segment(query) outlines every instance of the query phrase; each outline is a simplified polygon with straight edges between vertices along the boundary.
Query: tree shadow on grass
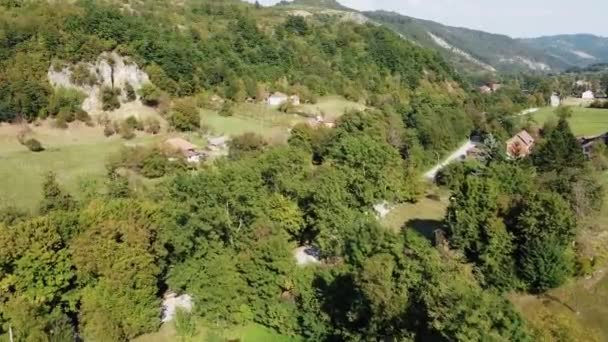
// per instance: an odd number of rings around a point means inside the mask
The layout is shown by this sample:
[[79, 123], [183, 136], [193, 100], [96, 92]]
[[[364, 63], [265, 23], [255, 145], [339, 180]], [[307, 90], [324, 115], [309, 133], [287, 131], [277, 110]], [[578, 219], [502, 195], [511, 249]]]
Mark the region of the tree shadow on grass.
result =
[[403, 229], [412, 229], [431, 241], [434, 241], [434, 234], [435, 230], [443, 228], [444, 224], [444, 220], [422, 219], [413, 219], [408, 221], [404, 224]]

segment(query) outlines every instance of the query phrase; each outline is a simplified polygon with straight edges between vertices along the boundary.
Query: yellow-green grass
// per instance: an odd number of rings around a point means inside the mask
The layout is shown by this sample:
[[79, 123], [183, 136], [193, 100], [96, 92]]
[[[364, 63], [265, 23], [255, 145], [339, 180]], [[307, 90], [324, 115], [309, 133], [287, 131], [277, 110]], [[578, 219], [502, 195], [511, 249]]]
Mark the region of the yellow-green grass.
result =
[[435, 230], [443, 227], [443, 223], [448, 205], [448, 195], [445, 191], [434, 189], [416, 203], [406, 203], [397, 205], [386, 217], [380, 221], [383, 225], [393, 231], [399, 231], [403, 229], [414, 229], [423, 235], [428, 238], [432, 238]]
[[335, 119], [343, 115], [346, 111], [353, 110], [363, 110], [367, 108], [366, 106], [360, 103], [351, 101], [339, 96], [327, 96], [319, 98], [316, 104], [305, 104], [300, 107], [303, 111], [312, 115], [325, 115], [326, 118], [331, 119]]
[[[574, 113], [573, 114], [569, 121], [574, 134], [578, 136], [593, 136], [608, 132], [608, 109], [596, 109], [581, 107], [571, 107]], [[541, 125], [548, 121], [553, 120], [557, 120], [555, 113], [555, 108], [546, 107], [533, 114], [532, 118]]]
[[106, 174], [106, 167], [107, 158], [112, 154], [117, 152], [126, 144], [135, 144], [146, 143], [154, 138], [142, 137], [126, 142], [117, 136], [105, 138], [100, 127], [88, 127], [81, 125], [76, 125], [64, 130], [52, 128], [47, 125], [40, 127], [32, 127], [32, 131], [29, 136], [38, 139], [45, 148], [45, 151], [35, 153], [28, 150], [17, 141], [17, 134], [24, 127], [4, 125], [0, 127], [0, 207], [11, 206], [31, 210], [36, 208], [41, 199], [44, 175], [50, 171], [56, 172], [59, 183], [67, 190], [78, 197], [81, 181], [102, 181]]
[[173, 321], [162, 325], [158, 332], [144, 335], [133, 340], [133, 342], [168, 342], [172, 341], [197, 342], [220, 342], [229, 341], [252, 342], [298, 342], [303, 341], [298, 338], [282, 335], [260, 325], [252, 324], [246, 326], [227, 329], [211, 329], [201, 322], [197, 325], [196, 334], [192, 337], [184, 338], [177, 336]]

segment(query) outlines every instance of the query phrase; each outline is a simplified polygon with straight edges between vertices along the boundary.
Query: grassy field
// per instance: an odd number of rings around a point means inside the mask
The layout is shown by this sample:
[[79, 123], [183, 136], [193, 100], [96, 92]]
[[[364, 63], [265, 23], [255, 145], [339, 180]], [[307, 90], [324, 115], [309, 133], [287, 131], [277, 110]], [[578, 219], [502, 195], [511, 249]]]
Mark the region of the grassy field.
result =
[[[305, 117], [293, 114], [286, 114], [264, 104], [244, 103], [237, 104], [233, 110], [234, 115], [230, 117], [223, 117], [219, 115], [217, 111], [209, 110], [201, 110], [202, 121], [202, 125], [210, 129], [213, 134], [238, 135], [248, 132], [252, 132], [257, 133], [263, 136], [271, 142], [284, 142], [288, 137], [290, 128], [299, 123], [308, 121]], [[329, 119], [336, 119], [345, 113], [345, 111], [354, 109], [361, 110], [366, 108], [364, 105], [350, 101], [338, 96], [328, 96], [320, 98], [316, 104], [306, 104], [298, 107], [300, 110], [307, 113], [312, 116], [317, 115], [324, 115]]]
[[[574, 114], [569, 120], [570, 124], [575, 135], [580, 136], [592, 136], [601, 134], [608, 131], [608, 110], [604, 109], [595, 109], [580, 107], [572, 107]], [[543, 124], [550, 120], [558, 120], [554, 113], [555, 108], [545, 107], [532, 115], [532, 118], [540, 124]]]
[[260, 325], [252, 324], [242, 327], [234, 328], [227, 330], [208, 329], [203, 323], [199, 324], [195, 336], [188, 338], [180, 338], [176, 333], [174, 324], [171, 322], [163, 325], [157, 333], [147, 334], [134, 339], [133, 342], [170, 342], [174, 341], [195, 342], [223, 342], [228, 341], [251, 342], [301, 342], [301, 339], [296, 338], [283, 335], [277, 333]]
[[39, 127], [33, 127], [31, 136], [37, 139], [42, 143], [46, 150], [38, 153], [31, 152], [17, 142], [17, 133], [23, 128], [18, 126], [1, 125], [0, 133], [0, 206], [11, 205], [30, 210], [36, 208], [41, 198], [42, 183], [44, 175], [50, 171], [56, 172], [59, 183], [73, 194], [77, 194], [81, 181], [101, 181], [107, 173], [105, 167], [108, 156], [119, 151], [124, 144], [136, 144], [152, 142], [153, 138], [149, 137], [142, 137], [126, 142], [116, 136], [109, 138], [104, 137], [101, 127], [89, 127], [82, 125], [75, 125], [65, 130], [54, 129], [46, 125]]
[[433, 232], [437, 229], [442, 228], [448, 204], [449, 194], [441, 190], [433, 189], [423, 198], [416, 203], [408, 203], [397, 205], [381, 222], [384, 226], [394, 231], [399, 231], [406, 227], [417, 231], [429, 239], [433, 238]]

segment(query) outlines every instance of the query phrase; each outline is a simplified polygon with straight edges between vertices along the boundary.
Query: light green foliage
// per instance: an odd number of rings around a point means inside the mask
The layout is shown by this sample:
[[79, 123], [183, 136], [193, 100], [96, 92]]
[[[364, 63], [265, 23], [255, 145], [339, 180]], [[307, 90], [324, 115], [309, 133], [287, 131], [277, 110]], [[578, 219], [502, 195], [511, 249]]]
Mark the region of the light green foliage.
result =
[[143, 85], [139, 91], [139, 95], [143, 103], [148, 106], [156, 106], [159, 104], [161, 96], [161, 90], [157, 88], [153, 83], [147, 83]]
[[157, 224], [157, 208], [146, 203], [122, 200], [105, 203], [93, 202], [83, 213], [81, 224], [86, 228], [73, 242], [71, 248], [78, 277], [88, 282], [83, 291], [80, 314], [83, 334], [86, 338], [102, 340], [124, 340], [154, 329], [159, 325], [159, 301], [156, 296], [158, 291], [157, 280], [160, 270], [157, 264], [157, 254], [159, 250], [156, 244]]

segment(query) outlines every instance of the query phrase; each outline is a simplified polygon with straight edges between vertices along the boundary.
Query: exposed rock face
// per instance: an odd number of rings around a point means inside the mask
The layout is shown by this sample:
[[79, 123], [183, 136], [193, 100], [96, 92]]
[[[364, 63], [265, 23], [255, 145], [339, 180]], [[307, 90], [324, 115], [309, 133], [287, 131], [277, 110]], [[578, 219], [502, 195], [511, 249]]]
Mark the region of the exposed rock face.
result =
[[127, 95], [125, 90], [126, 84], [130, 84], [136, 92], [142, 87], [142, 85], [149, 82], [149, 76], [134, 63], [130, 62], [127, 57], [123, 57], [114, 52], [101, 54], [95, 63], [81, 63], [96, 80], [93, 84], [76, 84], [72, 78], [74, 66], [65, 67], [61, 70], [57, 71], [51, 66], [48, 72], [49, 82], [55, 87], [63, 87], [76, 89], [84, 93], [87, 97], [83, 102], [82, 109], [90, 113], [102, 112], [102, 105], [100, 97], [102, 87], [107, 86], [120, 89], [121, 93], [120, 98], [121, 102], [127, 102]]

